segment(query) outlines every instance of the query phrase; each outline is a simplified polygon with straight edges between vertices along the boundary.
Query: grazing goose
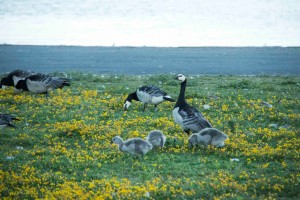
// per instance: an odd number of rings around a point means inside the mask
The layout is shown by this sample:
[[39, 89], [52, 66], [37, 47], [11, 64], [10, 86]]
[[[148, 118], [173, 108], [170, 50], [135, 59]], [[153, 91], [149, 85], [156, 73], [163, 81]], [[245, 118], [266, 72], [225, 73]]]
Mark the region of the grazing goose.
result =
[[25, 70], [15, 70], [11, 72], [6, 76], [1, 79], [0, 88], [2, 88], [4, 86], [16, 86], [16, 85], [19, 80], [23, 80], [29, 76], [35, 74], [33, 71]]
[[181, 126], [185, 132], [189, 134], [191, 132], [195, 133], [205, 128], [209, 128], [213, 126], [204, 118], [204, 117], [201, 112], [196, 109], [195, 107], [191, 106], [187, 103], [185, 99], [185, 95], [186, 85], [187, 81], [185, 76], [181, 74], [177, 74], [179, 75], [174, 79], [181, 81], [181, 85], [180, 92], [178, 99], [173, 110], [173, 115], [175, 122]]
[[204, 144], [205, 146], [210, 145], [217, 147], [222, 147], [225, 145], [224, 141], [229, 138], [228, 137], [225, 133], [222, 132], [217, 129], [213, 128], [206, 128], [197, 133], [195, 133], [191, 135], [188, 141], [189, 145], [191, 145]]
[[19, 80], [16, 85], [17, 90], [18, 89], [22, 89], [22, 90], [31, 92], [36, 93], [47, 93], [58, 88], [61, 88], [65, 86], [70, 86], [70, 79], [66, 78], [52, 77], [48, 75], [39, 73], [38, 73], [28, 77], [23, 80]]
[[129, 139], [124, 142], [122, 138], [118, 136], [115, 136], [112, 141], [112, 143], [118, 144], [119, 148], [120, 151], [130, 153], [130, 154], [143, 157], [147, 152], [153, 148], [152, 144], [140, 138], [133, 138]]
[[20, 120], [15, 117], [11, 115], [7, 114], [0, 113], [0, 128], [3, 128], [8, 126], [16, 128], [14, 127], [17, 127], [13, 124], [12, 123], [13, 120]]
[[147, 105], [148, 104], [154, 104], [155, 108], [155, 111], [157, 111], [157, 105], [165, 101], [167, 101], [176, 102], [169, 96], [168, 96], [166, 92], [162, 91], [159, 87], [155, 86], [143, 86], [139, 88], [134, 92], [129, 94], [124, 104], [124, 110], [126, 111], [129, 107], [131, 104], [131, 100], [140, 101], [144, 104], [143, 109], [144, 112]]
[[166, 138], [163, 133], [159, 130], [154, 130], [150, 132], [146, 138], [147, 141], [151, 143], [154, 147], [162, 147], [160, 148], [164, 147], [165, 141], [166, 143]]

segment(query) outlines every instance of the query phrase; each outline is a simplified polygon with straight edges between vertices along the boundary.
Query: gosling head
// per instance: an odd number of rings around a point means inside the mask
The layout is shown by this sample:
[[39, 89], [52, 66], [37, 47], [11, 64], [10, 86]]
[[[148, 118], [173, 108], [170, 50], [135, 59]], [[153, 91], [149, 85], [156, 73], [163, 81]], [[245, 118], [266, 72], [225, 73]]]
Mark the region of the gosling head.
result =
[[116, 136], [112, 139], [111, 143], [114, 143], [119, 145], [123, 143], [123, 139], [121, 137], [117, 136]]
[[193, 146], [198, 144], [198, 135], [197, 134], [193, 134], [189, 137], [188, 142], [188, 146]]
[[178, 74], [176, 78], [175, 76], [175, 79], [181, 81], [179, 82], [183, 82], [187, 79], [186, 78], [183, 74]]

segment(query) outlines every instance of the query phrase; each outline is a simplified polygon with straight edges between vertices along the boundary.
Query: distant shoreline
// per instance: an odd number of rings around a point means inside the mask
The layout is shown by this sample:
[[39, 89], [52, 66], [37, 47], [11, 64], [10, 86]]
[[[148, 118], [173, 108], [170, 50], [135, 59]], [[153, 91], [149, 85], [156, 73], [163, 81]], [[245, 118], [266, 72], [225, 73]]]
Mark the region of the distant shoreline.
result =
[[46, 73], [72, 71], [80, 71], [101, 74], [133, 74], [137, 75], [152, 74], [163, 74], [174, 73], [214, 75], [300, 75], [300, 47], [266, 47], [268, 46], [260, 47], [130, 47], [126, 46], [120, 47], [116, 46], [112, 47], [86, 46], [71, 46], [17, 45], [6, 44], [0, 46], [0, 73], [5, 73], [17, 69], [24, 69]]
[[265, 45], [261, 46], [145, 46], [122, 46], [114, 45], [108, 46], [94, 45], [90, 46], [86, 45], [68, 45], [60, 44], [62, 45], [54, 44], [56, 45], [38, 44], [10, 44], [2, 43], [0, 46], [37, 46], [56, 47], [89, 47], [114, 48], [300, 48], [300, 46], [282, 46], [278, 45], [272, 46]]

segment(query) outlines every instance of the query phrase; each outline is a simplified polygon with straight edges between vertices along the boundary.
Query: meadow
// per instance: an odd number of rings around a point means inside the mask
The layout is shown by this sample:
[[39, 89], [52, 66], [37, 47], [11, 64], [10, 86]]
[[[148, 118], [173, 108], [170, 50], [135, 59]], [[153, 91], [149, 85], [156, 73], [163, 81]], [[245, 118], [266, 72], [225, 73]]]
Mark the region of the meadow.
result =
[[[18, 128], [7, 128], [0, 130], [0, 199], [299, 199], [300, 165], [300, 76], [216, 76], [188, 75], [186, 97], [188, 102], [198, 108], [214, 127], [226, 133], [230, 137], [225, 142], [226, 146], [222, 148], [187, 147], [188, 135], [173, 121], [172, 112], [175, 103], [165, 102], [158, 106], [158, 111], [154, 113], [154, 106], [149, 105], [143, 113], [141, 102], [133, 102], [128, 111], [123, 112], [123, 103], [128, 94], [134, 91], [140, 86], [149, 84], [158, 85], [176, 100], [179, 93], [180, 83], [174, 80], [174, 74], [148, 75], [141, 76], [88, 74], [71, 72], [66, 74], [54, 73], [53, 75], [72, 77], [72, 86], [51, 92], [47, 98], [42, 94], [34, 94], [26, 92], [16, 93], [10, 88], [0, 90], [0, 112], [13, 114], [21, 120], [14, 123]], [[164, 149], [154, 149], [142, 158], [137, 158], [119, 151], [116, 144], [111, 144], [111, 140], [116, 134], [125, 139], [136, 137], [145, 138], [150, 131], [156, 129], [160, 130], [168, 137]]]

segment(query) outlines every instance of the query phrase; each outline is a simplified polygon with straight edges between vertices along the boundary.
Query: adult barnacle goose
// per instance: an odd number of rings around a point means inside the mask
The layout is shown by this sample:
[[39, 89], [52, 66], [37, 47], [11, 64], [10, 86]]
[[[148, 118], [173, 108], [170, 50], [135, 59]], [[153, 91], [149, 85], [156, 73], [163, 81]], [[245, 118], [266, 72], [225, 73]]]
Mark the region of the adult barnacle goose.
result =
[[66, 78], [52, 77], [48, 75], [39, 73], [38, 73], [28, 77], [23, 80], [19, 80], [16, 85], [15, 87], [18, 89], [22, 89], [22, 90], [31, 92], [36, 93], [47, 93], [58, 88], [61, 88], [65, 86], [70, 86], [70, 79]]
[[193, 133], [198, 132], [203, 129], [212, 127], [212, 126], [204, 117], [201, 112], [196, 109], [195, 107], [191, 106], [186, 102], [185, 97], [185, 93], [187, 81], [185, 76], [181, 74], [178, 74], [176, 78], [174, 78], [182, 82], [181, 83], [180, 93], [178, 97], [177, 101], [173, 110], [173, 115], [175, 122], [181, 126], [185, 132], [189, 134], [191, 132]]
[[173, 99], [165, 92], [158, 87], [156, 86], [151, 86], [143, 86], [139, 88], [134, 92], [129, 94], [125, 101], [124, 106], [124, 110], [126, 111], [129, 107], [131, 104], [131, 100], [140, 101], [144, 104], [143, 109], [144, 112], [147, 105], [148, 104], [154, 104], [155, 108], [155, 111], [157, 111], [157, 105], [165, 101], [169, 101], [174, 102], [176, 101]]
[[23, 80], [29, 76], [35, 74], [33, 71], [25, 70], [20, 70], [18, 69], [11, 72], [5, 77], [4, 76], [1, 80], [0, 87], [1, 88], [4, 86], [16, 86], [16, 85], [19, 80]]
[[16, 128], [15, 127], [14, 123], [13, 125], [12, 122], [14, 120], [20, 120], [15, 117], [9, 114], [0, 113], [0, 128], [3, 128], [8, 126]]
[[130, 154], [143, 157], [145, 154], [153, 148], [152, 144], [140, 138], [133, 138], [129, 139], [124, 142], [122, 138], [118, 136], [116, 136], [112, 139], [112, 143], [118, 144], [119, 148], [120, 151], [130, 153]]

